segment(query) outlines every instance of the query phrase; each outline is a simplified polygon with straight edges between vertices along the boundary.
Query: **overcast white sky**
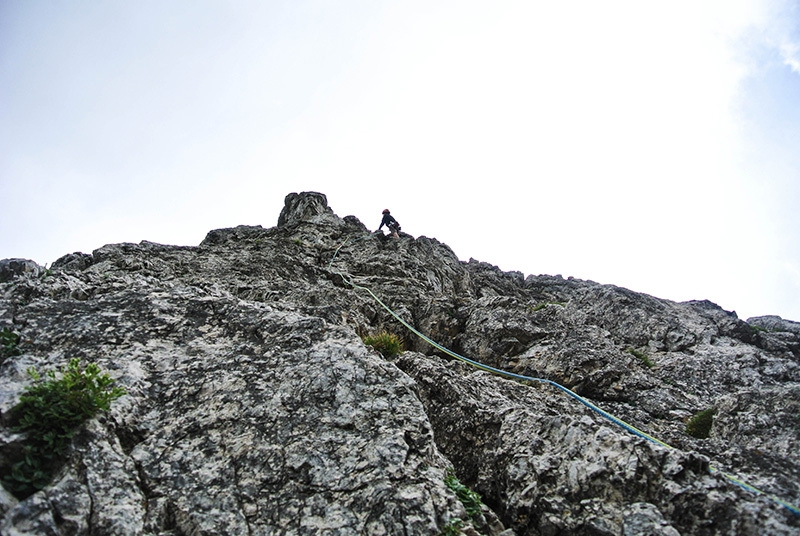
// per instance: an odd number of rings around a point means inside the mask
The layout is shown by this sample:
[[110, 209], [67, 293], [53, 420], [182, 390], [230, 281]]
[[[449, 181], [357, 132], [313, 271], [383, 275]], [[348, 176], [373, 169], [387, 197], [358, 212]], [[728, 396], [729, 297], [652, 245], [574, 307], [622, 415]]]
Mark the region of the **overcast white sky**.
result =
[[89, 252], [107, 243], [148, 241], [196, 246], [210, 230], [242, 224], [275, 226], [286, 193], [313, 190], [325, 193], [338, 216], [355, 215], [374, 231], [383, 208], [390, 208], [408, 234], [435, 238], [451, 246], [462, 260], [473, 258], [529, 274], [559, 274], [617, 285], [671, 300], [708, 299], [744, 317], [773, 314], [800, 321], [800, 4], [795, 0], [630, 2], [616, 1], [243, 1], [168, 0], [106, 1], [2, 0], [0, 8], [0, 258], [21, 257], [48, 264], [70, 251]]

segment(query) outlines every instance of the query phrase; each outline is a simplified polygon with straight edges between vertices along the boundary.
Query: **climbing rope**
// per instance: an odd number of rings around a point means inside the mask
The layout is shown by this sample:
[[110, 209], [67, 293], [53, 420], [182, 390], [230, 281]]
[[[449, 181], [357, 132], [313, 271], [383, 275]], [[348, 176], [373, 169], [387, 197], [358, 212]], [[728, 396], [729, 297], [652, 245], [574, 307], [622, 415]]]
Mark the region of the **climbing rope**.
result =
[[[561, 391], [603, 417], [637, 436], [668, 449], [675, 448], [600, 408], [596, 405], [568, 388], [550, 379], [526, 376], [496, 368], [465, 357], [441, 345], [428, 337], [407, 322], [388, 306], [369, 288], [356, 283], [339, 271], [333, 270], [333, 264], [340, 251], [352, 238], [348, 238], [337, 247], [328, 265], [328, 271], [341, 277], [345, 283], [355, 289], [366, 291], [377, 303], [406, 328], [422, 339], [447, 355], [481, 370], [505, 377], [521, 381], [535, 382], [550, 385]], [[734, 476], [709, 465], [709, 472], [718, 474], [747, 491], [766, 497], [800, 517], [800, 509], [790, 503], [750, 485]], [[357, 242], [372, 235], [366, 235], [354, 240]]]

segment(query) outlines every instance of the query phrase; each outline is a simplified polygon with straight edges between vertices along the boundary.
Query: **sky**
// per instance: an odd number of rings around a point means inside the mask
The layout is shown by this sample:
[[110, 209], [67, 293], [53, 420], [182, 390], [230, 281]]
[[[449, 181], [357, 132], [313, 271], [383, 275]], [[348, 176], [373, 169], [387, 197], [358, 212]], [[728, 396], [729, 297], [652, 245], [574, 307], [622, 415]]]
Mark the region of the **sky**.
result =
[[28, 258], [46, 266], [68, 252], [89, 252], [109, 243], [148, 241], [176, 245], [198, 245], [210, 230], [241, 225], [274, 226], [288, 192], [321, 191], [338, 216], [355, 215], [371, 230], [377, 229], [383, 208], [389, 208], [408, 234], [438, 239], [466, 261], [472, 258], [529, 275], [550, 274], [612, 284], [674, 301], [707, 299], [744, 319], [767, 314], [800, 321], [800, 18], [800, 0], [544, 1], [221, 0], [109, 1], [2, 0], [0, 8], [0, 258]]

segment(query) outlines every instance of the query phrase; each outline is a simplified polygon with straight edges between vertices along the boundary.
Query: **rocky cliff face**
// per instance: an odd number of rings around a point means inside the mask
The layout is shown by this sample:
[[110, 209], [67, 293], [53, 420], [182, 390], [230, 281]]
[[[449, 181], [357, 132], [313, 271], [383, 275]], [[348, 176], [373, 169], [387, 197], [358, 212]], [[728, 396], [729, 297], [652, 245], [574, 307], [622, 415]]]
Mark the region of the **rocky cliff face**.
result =
[[[709, 302], [676, 303], [589, 281], [507, 273], [481, 261], [460, 262], [447, 246], [427, 237], [391, 239], [371, 232], [354, 217], [338, 218], [320, 193], [290, 194], [275, 228], [241, 227], [212, 231], [197, 248], [148, 243], [107, 245], [90, 254], [67, 254], [47, 270], [23, 259], [0, 261], [0, 327], [19, 335], [18, 352], [0, 363], [0, 410], [6, 416], [30, 381], [26, 368], [59, 369], [73, 356], [98, 364], [128, 391], [107, 413], [89, 422], [74, 439], [66, 461], [49, 486], [22, 501], [0, 493], [1, 534], [157, 535], [280, 534], [479, 534], [556, 535], [799, 534], [800, 518], [768, 497], [740, 487], [709, 465], [797, 506], [800, 497], [800, 324], [770, 316], [743, 321]], [[396, 313], [429, 337], [461, 355], [522, 375], [556, 380], [623, 420], [674, 447], [665, 447], [635, 436], [545, 383], [514, 381], [469, 367], [414, 336], [368, 294], [346, 284], [347, 278], [371, 290]], [[363, 343], [361, 336], [386, 330], [405, 337], [405, 353], [387, 359]], [[470, 513], [445, 479], [449, 471], [483, 498], [483, 511]], [[6, 420], [0, 436], [0, 469], [5, 474], [24, 437], [11, 431]], [[708, 439], [686, 434], [686, 419], [711, 407], [716, 411]]]

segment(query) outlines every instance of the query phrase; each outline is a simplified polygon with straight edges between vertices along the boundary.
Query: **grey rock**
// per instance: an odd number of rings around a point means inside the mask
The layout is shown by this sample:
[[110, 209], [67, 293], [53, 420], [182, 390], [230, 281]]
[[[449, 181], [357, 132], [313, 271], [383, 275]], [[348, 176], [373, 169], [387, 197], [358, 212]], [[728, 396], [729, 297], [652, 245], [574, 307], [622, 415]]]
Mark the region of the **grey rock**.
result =
[[623, 536], [639, 536], [643, 535], [654, 536], [680, 536], [679, 532], [665, 521], [662, 515], [655, 505], [648, 503], [634, 503], [624, 509], [623, 516]]
[[294, 193], [289, 193], [285, 199], [285, 205], [279, 216], [278, 222], [278, 226], [281, 227], [292, 223], [314, 221], [315, 217], [322, 216], [333, 216], [333, 211], [327, 206], [327, 199], [325, 195], [317, 192], [304, 192], [300, 194]]
[[15, 258], [0, 260], [0, 282], [7, 282], [19, 276], [37, 276], [45, 270], [32, 260]]
[[777, 332], [787, 332], [796, 334], [800, 334], [800, 322], [786, 320], [776, 315], [767, 315], [769, 316], [752, 317], [747, 320], [748, 324], [770, 331]]
[[4, 489], [5, 488], [0, 487], [0, 516], [5, 516], [6, 513], [17, 505], [19, 501], [10, 493]]
[[[244, 226], [210, 231], [200, 245], [108, 244], [91, 253], [62, 256], [47, 276], [23, 267], [0, 286], [0, 324], [20, 333], [22, 354], [0, 363], [0, 410], [6, 415], [28, 383], [26, 368], [59, 369], [73, 356], [97, 363], [129, 391], [105, 413], [81, 428], [61, 469], [49, 487], [23, 500], [0, 496], [1, 534], [434, 534], [460, 526], [461, 534], [548, 535], [799, 534], [800, 520], [770, 499], [730, 483], [722, 471], [796, 505], [800, 499], [800, 343], [791, 321], [743, 320], [707, 301], [677, 303], [594, 282], [556, 276], [504, 272], [483, 261], [461, 262], [449, 247], [430, 237], [390, 239], [368, 230], [355, 216], [336, 217], [322, 193], [288, 194], [276, 227]], [[513, 381], [475, 369], [408, 330], [364, 288], [430, 339], [459, 354], [517, 374], [559, 382], [628, 423], [670, 445], [665, 447], [628, 432], [547, 383]], [[406, 352], [389, 360], [363, 344], [361, 336], [382, 331], [403, 336]], [[443, 478], [449, 470], [484, 499], [481, 513], [472, 519]], [[684, 432], [687, 418], [711, 406], [717, 410], [709, 439], [695, 439]], [[3, 427], [0, 434], [0, 473], [19, 455], [21, 438]]]
[[89, 267], [93, 261], [92, 255], [79, 252], [68, 254], [61, 257], [52, 263], [51, 269], [55, 270], [76, 271], [80, 271]]
[[[709, 459], [697, 453], [664, 448], [634, 436], [589, 411], [575, 411], [574, 401], [549, 386], [525, 386], [481, 372], [472, 372], [456, 362], [448, 365], [428, 356], [406, 352], [395, 363], [416, 380], [434, 429], [440, 432], [436, 444], [488, 503], [503, 505], [497, 515], [518, 534], [645, 534], [706, 533], [702, 527], [712, 526], [711, 534], [758, 533], [757, 528], [775, 520], [762, 503], [754, 510], [733, 508], [733, 504], [753, 502], [754, 498], [719, 476], [708, 474]], [[774, 533], [793, 534], [790, 517], [774, 527]], [[645, 513], [631, 507], [631, 503], [649, 503]], [[753, 527], [753, 532], [741, 532], [741, 527]], [[470, 381], [459, 381], [463, 375]]]

